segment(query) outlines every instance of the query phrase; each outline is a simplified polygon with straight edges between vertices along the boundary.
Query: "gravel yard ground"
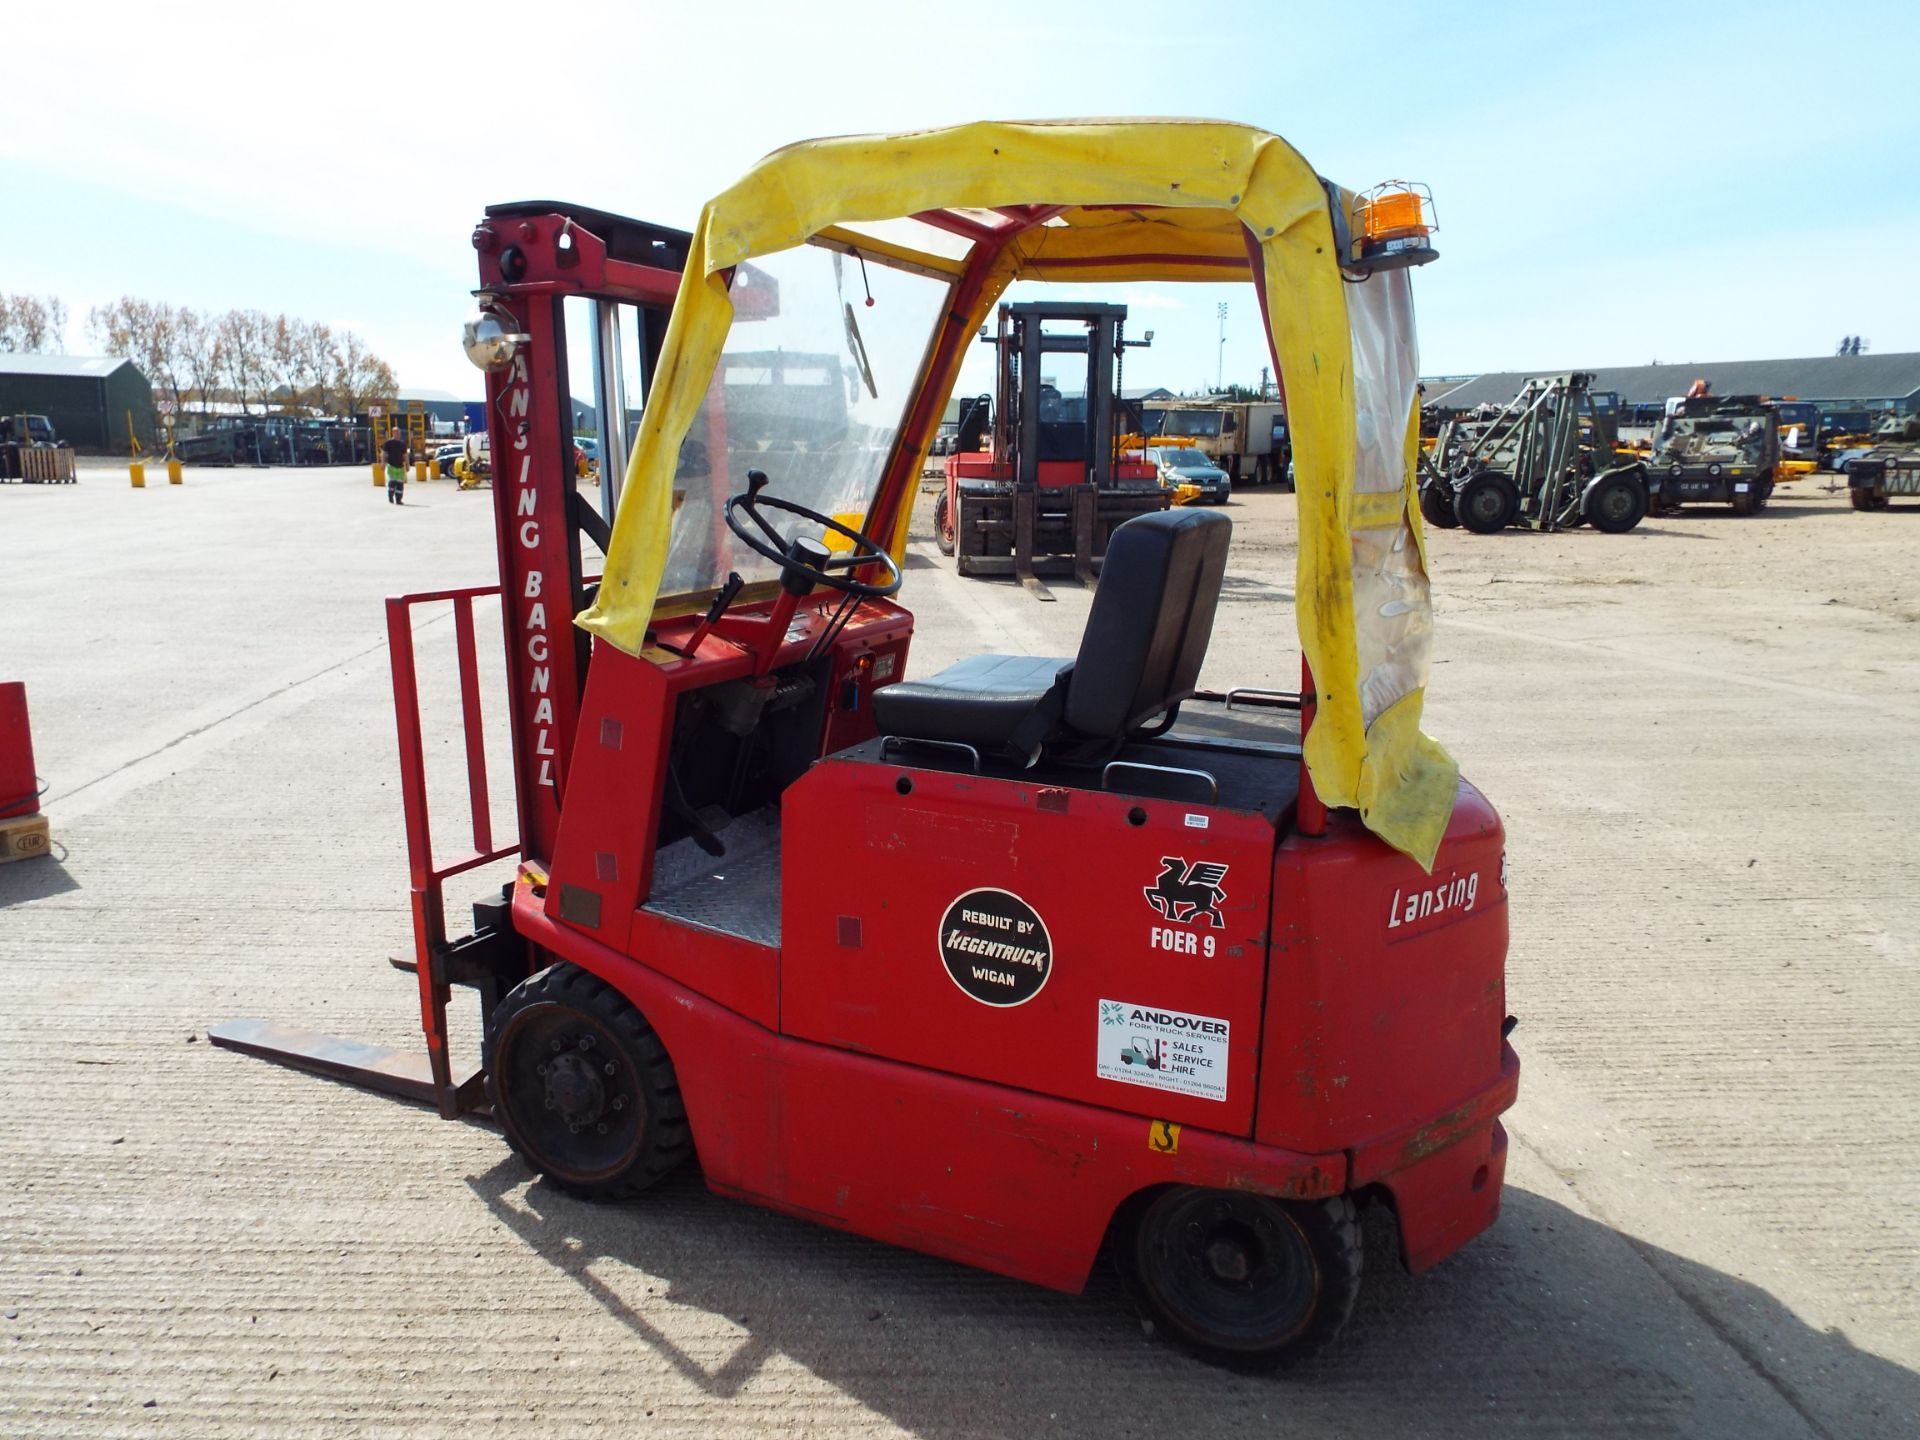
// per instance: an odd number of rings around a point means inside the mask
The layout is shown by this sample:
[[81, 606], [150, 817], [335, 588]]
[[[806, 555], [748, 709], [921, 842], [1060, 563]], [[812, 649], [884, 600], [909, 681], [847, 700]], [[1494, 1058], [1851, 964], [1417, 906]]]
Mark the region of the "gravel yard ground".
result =
[[[633, 1205], [589, 1207], [530, 1180], [495, 1133], [210, 1048], [206, 1025], [244, 1015], [396, 1044], [418, 1037], [412, 982], [386, 965], [410, 937], [382, 596], [493, 580], [490, 497], [429, 483], [394, 510], [363, 471], [191, 471], [179, 489], [92, 464], [77, 487], [0, 486], [0, 678], [26, 679], [58, 857], [0, 867], [0, 1434], [93, 1436], [500, 1435], [1193, 1435], [1898, 1437], [1920, 1429], [1920, 800], [1920, 508], [1856, 515], [1843, 495], [1800, 484], [1752, 519], [1704, 508], [1621, 535], [1432, 535], [1438, 640], [1427, 722], [1507, 820], [1513, 936], [1507, 981], [1523, 1068], [1503, 1217], [1493, 1231], [1428, 1276], [1407, 1278], [1376, 1224], [1358, 1313], [1341, 1347], [1292, 1373], [1252, 1380], [1201, 1367], [1148, 1340], [1104, 1271], [1087, 1297], [1065, 1297], [709, 1197], [690, 1173]], [[916, 611], [915, 672], [982, 650], [1072, 653], [1088, 597], [1068, 584], [1045, 606], [1010, 584], [958, 580], [935, 550], [923, 503], [903, 597]], [[1294, 497], [1244, 490], [1205, 682], [1293, 684]], [[430, 703], [451, 701], [446, 621], [419, 628]]]

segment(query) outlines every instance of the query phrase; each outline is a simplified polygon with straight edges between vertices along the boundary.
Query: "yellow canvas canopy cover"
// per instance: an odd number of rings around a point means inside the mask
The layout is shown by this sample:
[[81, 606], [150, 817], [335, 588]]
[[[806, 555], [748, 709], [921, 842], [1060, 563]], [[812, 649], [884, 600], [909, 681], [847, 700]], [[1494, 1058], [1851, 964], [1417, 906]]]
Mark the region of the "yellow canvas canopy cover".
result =
[[[627, 653], [640, 654], [667, 563], [677, 456], [710, 385], [734, 316], [729, 290], [737, 266], [812, 241], [954, 279], [954, 324], [970, 337], [1011, 281], [1253, 280], [1260, 290], [1274, 360], [1284, 382], [1298, 493], [1297, 625], [1319, 702], [1305, 745], [1311, 782], [1327, 805], [1355, 808], [1372, 831], [1429, 867], [1452, 810], [1459, 775], [1447, 753], [1419, 729], [1431, 638], [1431, 611], [1415, 494], [1416, 368], [1408, 271], [1382, 272], [1357, 283], [1343, 277], [1326, 186], [1290, 144], [1259, 129], [1216, 121], [981, 123], [927, 132], [814, 140], [774, 152], [702, 210], [629, 467], [598, 599], [577, 623]], [[936, 346], [920, 385], [938, 390], [897, 444], [905, 455], [923, 454], [958, 370], [957, 352], [942, 366]], [[883, 224], [911, 217], [935, 220], [945, 245], [917, 246]], [[904, 538], [907, 497], [894, 496], [895, 549]], [[889, 477], [917, 476], [918, 465], [890, 467]]]

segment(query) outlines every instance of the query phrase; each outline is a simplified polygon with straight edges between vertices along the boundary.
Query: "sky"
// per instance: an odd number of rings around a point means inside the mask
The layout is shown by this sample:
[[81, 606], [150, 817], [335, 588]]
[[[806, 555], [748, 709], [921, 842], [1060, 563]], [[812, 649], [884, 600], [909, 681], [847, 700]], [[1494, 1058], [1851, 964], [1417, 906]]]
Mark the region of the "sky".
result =
[[[468, 236], [487, 203], [552, 197], [680, 227], [761, 155], [800, 138], [1005, 118], [1193, 114], [1250, 123], [1287, 137], [1319, 171], [1356, 190], [1392, 177], [1425, 181], [1437, 200], [1439, 259], [1414, 280], [1424, 374], [1829, 354], [1850, 333], [1879, 351], [1920, 350], [1920, 292], [1909, 257], [1920, 229], [1919, 6], [1912, 4], [1420, 4], [1158, 3], [920, 5], [743, 0], [728, 5], [409, 3], [340, 9], [188, 3], [168, 8], [104, 3], [31, 6], [9, 19], [9, 52], [41, 58], [11, 71], [0, 131], [0, 291], [61, 296], [73, 314], [67, 349], [85, 354], [85, 311], [125, 293], [208, 309], [255, 308], [358, 329], [409, 386], [481, 393], [457, 340], [476, 274]], [[1111, 287], [1156, 342], [1127, 356], [1127, 386], [1256, 383], [1266, 356], [1250, 287]], [[1230, 305], [1223, 346], [1215, 306]]]

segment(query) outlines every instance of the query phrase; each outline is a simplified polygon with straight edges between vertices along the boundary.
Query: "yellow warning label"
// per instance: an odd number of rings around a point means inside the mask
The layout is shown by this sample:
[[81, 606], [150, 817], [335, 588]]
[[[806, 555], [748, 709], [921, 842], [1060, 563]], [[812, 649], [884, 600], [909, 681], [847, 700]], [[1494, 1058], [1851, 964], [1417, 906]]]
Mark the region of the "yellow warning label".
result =
[[1167, 1154], [1177, 1154], [1179, 1147], [1179, 1140], [1182, 1127], [1174, 1123], [1158, 1120], [1149, 1121], [1148, 1146], [1151, 1152]]

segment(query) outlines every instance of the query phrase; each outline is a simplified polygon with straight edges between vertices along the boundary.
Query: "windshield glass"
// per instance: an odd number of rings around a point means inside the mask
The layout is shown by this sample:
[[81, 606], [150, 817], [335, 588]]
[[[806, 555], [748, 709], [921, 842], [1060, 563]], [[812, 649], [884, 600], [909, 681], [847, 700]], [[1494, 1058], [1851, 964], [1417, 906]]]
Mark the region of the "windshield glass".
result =
[[1159, 451], [1162, 463], [1174, 469], [1184, 471], [1203, 470], [1215, 468], [1210, 459], [1203, 453], [1195, 449], [1184, 447], [1170, 447]]
[[1222, 434], [1222, 412], [1218, 410], [1185, 410], [1146, 406], [1142, 416], [1148, 435], [1174, 435], [1196, 437], [1214, 437]]
[[[776, 578], [777, 567], [737, 541], [725, 525], [724, 501], [747, 488], [746, 471], [757, 467], [769, 476], [768, 492], [861, 528], [909, 404], [936, 324], [950, 296], [947, 282], [809, 244], [740, 266], [733, 284], [734, 319], [712, 382], [681, 448], [675, 479], [673, 529], [660, 597], [664, 600], [715, 589], [732, 569], [750, 583]], [[820, 529], [768, 508], [764, 513], [789, 540], [798, 529]]]

